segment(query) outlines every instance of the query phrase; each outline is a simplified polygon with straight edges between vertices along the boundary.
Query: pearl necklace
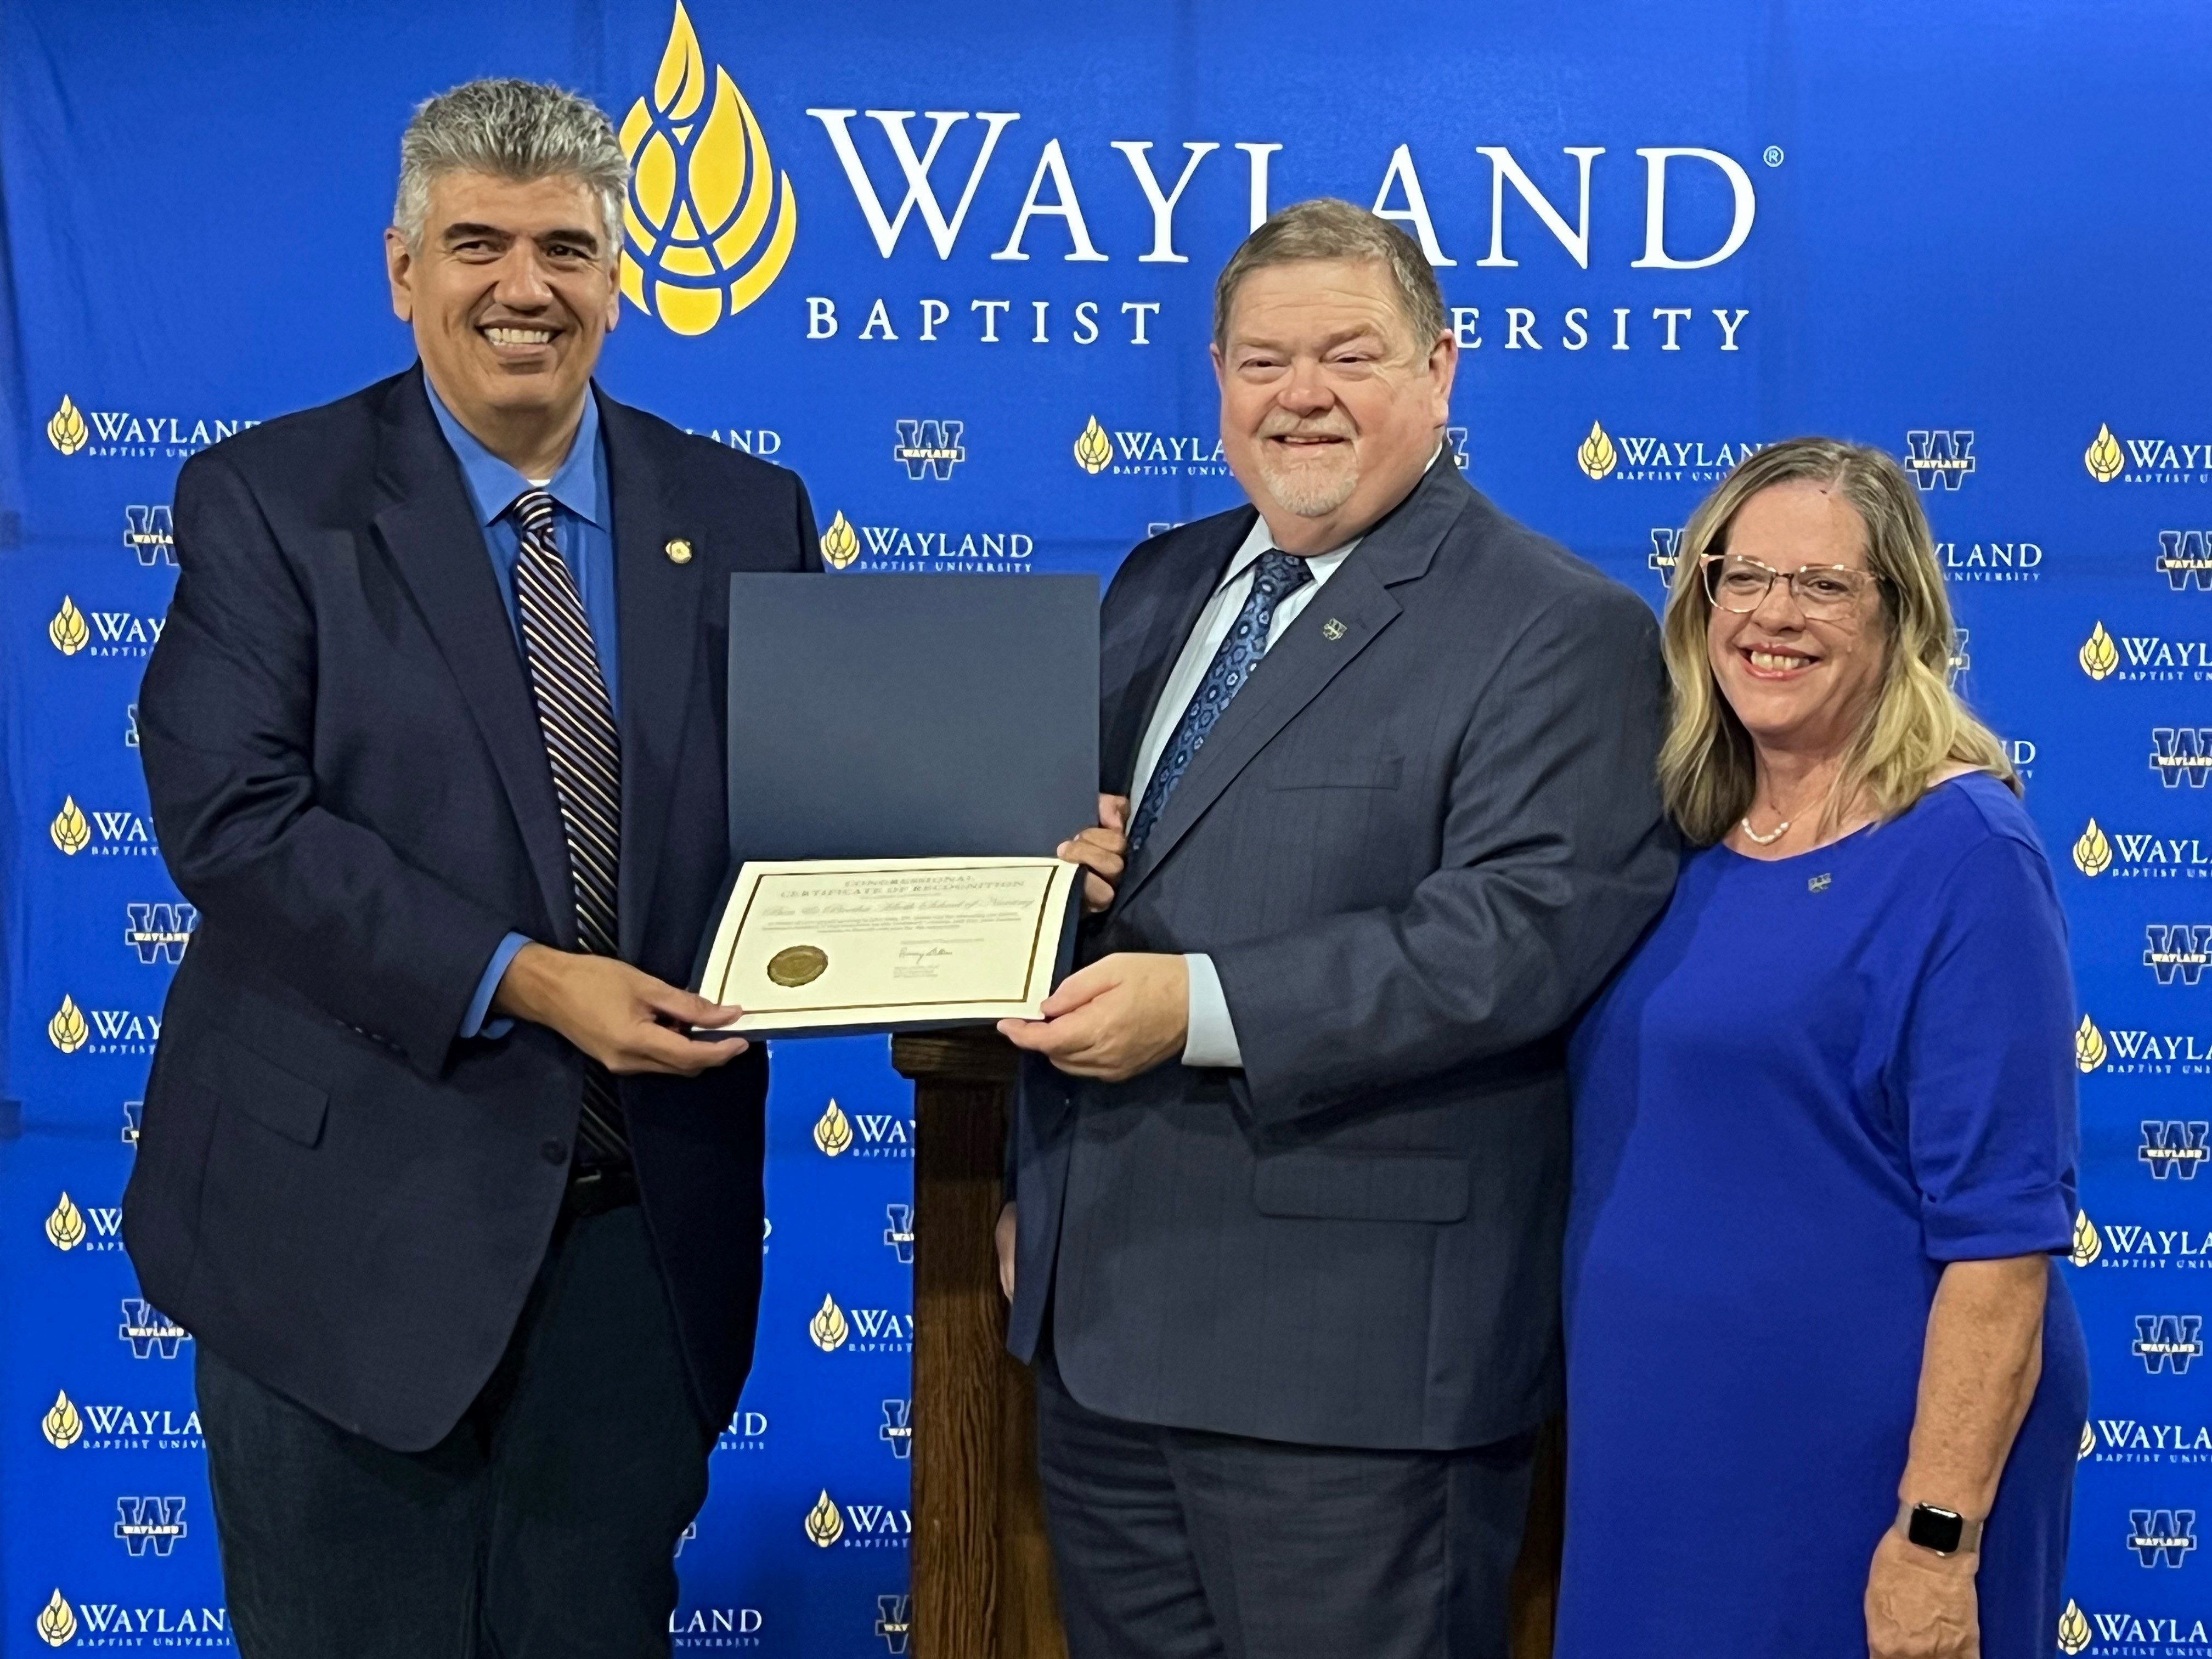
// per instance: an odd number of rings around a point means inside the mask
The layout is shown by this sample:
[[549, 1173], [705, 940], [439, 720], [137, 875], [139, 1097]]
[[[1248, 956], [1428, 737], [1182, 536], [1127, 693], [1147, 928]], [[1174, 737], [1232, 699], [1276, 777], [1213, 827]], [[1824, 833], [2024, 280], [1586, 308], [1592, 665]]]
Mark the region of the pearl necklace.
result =
[[1763, 846], [1771, 845], [1791, 829], [1791, 820], [1782, 819], [1775, 830], [1763, 836], [1752, 828], [1747, 813], [1740, 822], [1739, 827], [1747, 837], [1755, 843]]

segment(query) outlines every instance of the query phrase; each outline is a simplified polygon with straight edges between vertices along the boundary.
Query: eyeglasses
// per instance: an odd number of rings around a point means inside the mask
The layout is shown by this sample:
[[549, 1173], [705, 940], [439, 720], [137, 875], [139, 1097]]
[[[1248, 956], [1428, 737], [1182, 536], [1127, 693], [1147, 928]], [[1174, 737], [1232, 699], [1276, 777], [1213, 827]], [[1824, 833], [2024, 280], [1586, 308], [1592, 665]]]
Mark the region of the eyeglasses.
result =
[[1807, 565], [1785, 574], [1760, 562], [1741, 555], [1705, 555], [1700, 561], [1705, 590], [1713, 605], [1736, 614], [1747, 614], [1759, 609], [1778, 578], [1785, 582], [1793, 601], [1807, 617], [1818, 620], [1837, 620], [1853, 615], [1867, 590], [1879, 580], [1869, 572], [1846, 566]]

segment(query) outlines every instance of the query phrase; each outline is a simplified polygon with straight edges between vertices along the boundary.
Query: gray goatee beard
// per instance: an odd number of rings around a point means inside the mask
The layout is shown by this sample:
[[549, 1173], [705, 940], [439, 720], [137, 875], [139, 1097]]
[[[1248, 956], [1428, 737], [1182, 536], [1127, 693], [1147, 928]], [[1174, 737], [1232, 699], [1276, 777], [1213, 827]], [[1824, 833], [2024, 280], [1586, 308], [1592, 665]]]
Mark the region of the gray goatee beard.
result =
[[1358, 470], [1356, 465], [1323, 477], [1309, 477], [1301, 470], [1279, 470], [1263, 459], [1259, 460], [1256, 467], [1263, 482], [1278, 503], [1296, 515], [1309, 518], [1323, 517], [1341, 507], [1358, 486]]

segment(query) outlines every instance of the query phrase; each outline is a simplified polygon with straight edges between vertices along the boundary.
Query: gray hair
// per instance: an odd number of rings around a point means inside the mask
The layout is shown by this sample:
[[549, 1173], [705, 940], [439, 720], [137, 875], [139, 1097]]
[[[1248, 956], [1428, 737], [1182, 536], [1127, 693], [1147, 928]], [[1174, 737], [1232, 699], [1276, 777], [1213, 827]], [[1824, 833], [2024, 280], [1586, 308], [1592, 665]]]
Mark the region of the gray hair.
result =
[[1245, 276], [1258, 269], [1304, 261], [1375, 261], [1388, 270], [1401, 310], [1424, 355], [1447, 330], [1442, 296], [1434, 273], [1420, 248], [1405, 230], [1340, 198], [1319, 198], [1285, 206], [1264, 222], [1236, 249], [1217, 281], [1212, 315], [1215, 347], [1225, 349], [1231, 307], [1237, 289]]
[[420, 252], [432, 181], [442, 174], [470, 171], [518, 181], [572, 175], [599, 197], [602, 210], [605, 258], [611, 263], [622, 244], [622, 216], [630, 169], [609, 117], [588, 99], [555, 85], [502, 78], [474, 80], [434, 96], [419, 104], [401, 137], [401, 166], [392, 219], [412, 252]]

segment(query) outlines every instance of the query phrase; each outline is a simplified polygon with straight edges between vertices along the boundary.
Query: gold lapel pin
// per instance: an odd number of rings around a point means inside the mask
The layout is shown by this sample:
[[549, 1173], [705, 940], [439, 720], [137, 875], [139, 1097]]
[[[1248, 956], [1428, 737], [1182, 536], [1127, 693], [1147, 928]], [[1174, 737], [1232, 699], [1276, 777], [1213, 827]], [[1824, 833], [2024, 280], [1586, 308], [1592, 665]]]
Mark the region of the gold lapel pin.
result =
[[664, 550], [665, 556], [673, 564], [683, 565], [690, 562], [693, 556], [692, 544], [687, 538], [675, 538], [666, 542]]
[[1333, 617], [1326, 622], [1322, 629], [1324, 637], [1333, 642], [1342, 639], [1348, 631], [1346, 625], [1339, 619]]

